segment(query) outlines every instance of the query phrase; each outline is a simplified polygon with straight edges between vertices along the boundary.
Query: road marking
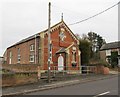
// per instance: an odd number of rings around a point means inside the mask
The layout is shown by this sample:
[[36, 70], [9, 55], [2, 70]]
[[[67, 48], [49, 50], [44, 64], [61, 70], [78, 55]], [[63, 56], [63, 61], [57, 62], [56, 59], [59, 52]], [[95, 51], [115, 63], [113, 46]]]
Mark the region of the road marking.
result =
[[106, 92], [99, 94], [99, 96], [108, 94], [109, 93], [111, 92], [109, 91], [107, 92]]
[[109, 91], [102, 93], [95, 96], [93, 97], [97, 97], [108, 94], [109, 93], [111, 92]]

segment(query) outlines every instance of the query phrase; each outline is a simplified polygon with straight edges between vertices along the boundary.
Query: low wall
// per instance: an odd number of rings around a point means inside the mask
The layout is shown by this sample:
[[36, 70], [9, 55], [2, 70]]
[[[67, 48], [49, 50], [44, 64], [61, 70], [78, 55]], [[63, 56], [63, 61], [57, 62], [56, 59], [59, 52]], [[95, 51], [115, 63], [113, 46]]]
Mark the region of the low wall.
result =
[[37, 82], [37, 78], [38, 66], [40, 65], [34, 64], [2, 64], [2, 70], [3, 70], [2, 74], [2, 78], [1, 82], [2, 80], [2, 85], [1, 85], [2, 87], [9, 86], [22, 85], [32, 83]]
[[96, 66], [96, 68], [94, 69], [92, 69], [90, 70], [97, 74], [109, 74], [109, 68], [108, 67], [100, 66]]
[[36, 73], [28, 74], [30, 73], [26, 74], [3, 74], [2, 77], [2, 87], [11, 86], [22, 85], [32, 83], [37, 82], [37, 74]]
[[9, 71], [18, 72], [37, 72], [37, 69], [39, 65], [33, 64], [2, 64], [2, 69], [11, 70]]

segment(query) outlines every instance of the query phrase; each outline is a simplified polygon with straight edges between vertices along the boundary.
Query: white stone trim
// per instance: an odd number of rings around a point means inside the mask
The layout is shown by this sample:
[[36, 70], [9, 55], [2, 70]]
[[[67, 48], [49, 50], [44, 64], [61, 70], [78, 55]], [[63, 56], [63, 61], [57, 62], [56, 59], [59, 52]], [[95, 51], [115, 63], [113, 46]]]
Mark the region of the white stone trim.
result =
[[[77, 39], [77, 43], [79, 46], [79, 40], [75, 37], [73, 31], [72, 33], [70, 29], [69, 31], [69, 28], [64, 24], [66, 23], [62, 22], [57, 25], [53, 27], [51, 27], [51, 32], [55, 31], [56, 30], [60, 28], [58, 27], [64, 27], [70, 34], [76, 41]], [[47, 30], [43, 33], [47, 34], [48, 32], [48, 30]]]

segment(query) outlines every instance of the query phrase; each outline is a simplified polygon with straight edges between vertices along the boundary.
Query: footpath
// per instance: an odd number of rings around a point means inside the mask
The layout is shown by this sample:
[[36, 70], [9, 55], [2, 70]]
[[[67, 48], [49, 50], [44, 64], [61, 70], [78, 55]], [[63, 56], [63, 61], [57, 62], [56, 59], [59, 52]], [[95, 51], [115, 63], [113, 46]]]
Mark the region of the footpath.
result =
[[69, 77], [67, 78], [68, 77], [64, 77], [66, 78], [62, 77], [61, 81], [59, 77], [58, 80], [53, 80], [49, 83], [45, 80], [37, 81], [39, 82], [31, 84], [23, 85], [19, 86], [7, 87], [2, 88], [2, 96], [18, 95], [24, 95], [28, 93], [40, 91], [51, 89], [55, 88], [59, 88], [60, 87], [73, 85], [78, 84], [89, 82], [94, 81], [106, 79], [118, 76], [118, 74], [111, 74], [107, 75], [97, 74], [98, 75], [92, 74], [88, 74], [90, 75], [84, 74], [85, 75], [81, 75]]

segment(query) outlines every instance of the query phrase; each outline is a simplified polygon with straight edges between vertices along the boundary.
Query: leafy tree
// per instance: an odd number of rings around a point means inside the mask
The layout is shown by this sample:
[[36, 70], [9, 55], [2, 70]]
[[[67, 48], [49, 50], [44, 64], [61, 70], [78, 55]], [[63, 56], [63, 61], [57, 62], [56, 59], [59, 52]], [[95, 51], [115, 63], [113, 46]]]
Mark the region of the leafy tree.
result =
[[102, 38], [103, 37], [98, 34], [94, 32], [89, 32], [88, 35], [88, 39], [90, 40], [91, 44], [91, 48], [93, 52], [95, 52], [99, 51], [102, 45], [106, 43], [104, 39]]
[[[101, 47], [105, 42], [105, 40], [98, 34], [94, 32], [90, 32], [86, 35], [87, 34], [82, 34], [81, 38], [78, 39], [80, 39], [80, 43], [79, 47], [81, 51], [81, 63], [84, 64], [88, 64], [90, 60], [90, 59], [95, 60], [95, 61], [100, 59], [100, 56], [98, 51], [99, 51]], [[77, 36], [79, 36], [78, 34]]]
[[90, 42], [89, 42], [86, 40], [82, 39], [81, 38], [79, 47], [81, 51], [81, 61], [82, 65], [87, 64], [89, 63], [90, 55], [90, 51], [91, 53], [90, 48]]
[[92, 42], [94, 42], [97, 36], [97, 34], [93, 32], [89, 32], [88, 35], [88, 39]]
[[96, 51], [97, 39], [97, 34], [93, 32], [89, 32], [88, 34], [88, 38], [91, 43], [91, 48], [92, 52], [95, 52]]
[[98, 47], [96, 51], [99, 51], [102, 46], [102, 45], [106, 43], [104, 39], [99, 35], [97, 35], [97, 47]]

